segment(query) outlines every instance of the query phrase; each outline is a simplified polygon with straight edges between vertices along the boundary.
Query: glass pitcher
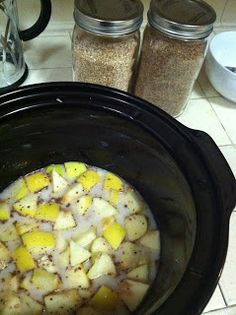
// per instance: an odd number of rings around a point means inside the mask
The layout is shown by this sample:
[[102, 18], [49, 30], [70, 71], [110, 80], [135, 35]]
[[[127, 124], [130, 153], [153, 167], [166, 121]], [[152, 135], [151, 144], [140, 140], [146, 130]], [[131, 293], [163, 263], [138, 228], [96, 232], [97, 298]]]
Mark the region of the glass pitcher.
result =
[[23, 50], [21, 40], [26, 41], [38, 36], [45, 28], [50, 20], [51, 12], [51, 4], [50, 0], [40, 0], [41, 4], [41, 9], [39, 17], [35, 24], [27, 30], [19, 31], [19, 26], [17, 6], [16, 0], [0, 0], [0, 93], [3, 93], [20, 84], [24, 81], [28, 73], [28, 69], [24, 59]]

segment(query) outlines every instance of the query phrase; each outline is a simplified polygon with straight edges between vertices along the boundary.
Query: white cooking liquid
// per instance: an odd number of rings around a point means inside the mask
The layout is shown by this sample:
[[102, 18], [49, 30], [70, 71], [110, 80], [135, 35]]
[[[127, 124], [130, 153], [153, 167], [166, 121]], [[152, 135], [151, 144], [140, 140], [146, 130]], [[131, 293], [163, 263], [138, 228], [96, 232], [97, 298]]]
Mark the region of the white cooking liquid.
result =
[[[69, 241], [74, 238], [80, 233], [86, 231], [90, 228], [96, 227], [97, 235], [98, 236], [102, 235], [102, 230], [101, 219], [95, 215], [92, 205], [83, 216], [79, 216], [76, 210], [76, 200], [71, 202], [69, 208], [72, 212], [77, 225], [75, 228], [64, 230], [60, 230], [59, 232], [69, 244]], [[100, 286], [105, 285], [116, 291], [121, 280], [126, 279], [126, 271], [119, 271], [119, 273], [116, 277], [108, 276], [103, 276], [91, 282], [91, 290], [95, 293]], [[106, 200], [109, 200], [109, 193], [103, 187], [103, 180], [107, 171], [93, 167], [88, 167], [96, 171], [97, 171], [100, 177], [100, 182], [93, 187], [89, 193], [92, 197], [101, 197]], [[157, 271], [156, 264], [159, 258], [160, 252], [152, 252], [148, 249], [144, 247], [141, 247], [141, 255], [149, 258], [150, 263], [149, 270], [150, 283], [152, 283], [156, 276]], [[118, 202], [116, 207], [119, 213], [119, 214], [115, 220], [123, 226], [126, 217], [132, 215], [125, 204], [125, 193], [119, 192]], [[0, 271], [0, 292], [3, 292], [8, 289], [7, 282], [3, 280], [11, 277], [17, 271], [14, 262], [10, 262], [4, 270]], [[2, 227], [11, 225], [17, 222], [26, 224], [35, 222], [35, 220], [31, 218], [22, 216], [16, 212], [12, 212], [11, 218], [7, 222], [0, 225], [0, 232]], [[66, 266], [60, 266], [58, 263], [58, 253], [55, 249], [48, 252], [47, 255], [51, 255], [56, 269], [62, 281], [62, 289], [64, 288], [63, 281], [65, 278], [65, 274]], [[50, 184], [48, 187], [37, 193], [38, 199], [41, 202], [56, 201], [52, 196], [52, 188]], [[144, 209], [138, 214], [143, 214], [147, 217], [149, 229], [156, 230], [157, 226], [153, 216], [148, 206], [144, 203]], [[34, 299], [43, 304], [43, 293], [32, 285], [29, 294]], [[129, 312], [122, 302], [120, 302], [116, 311], [106, 312], [103, 314], [124, 315], [129, 314]], [[37, 226], [41, 231], [53, 232], [53, 224], [51, 223], [37, 221]], [[21, 244], [20, 237], [18, 240], [10, 241], [5, 243], [9, 250], [11, 252]], [[111, 249], [109, 254], [113, 256], [115, 264], [120, 262], [120, 250], [115, 251]], [[0, 194], [0, 201], [5, 200], [8, 195], [7, 189]], [[31, 279], [32, 273], [31, 271], [20, 276], [23, 278]], [[84, 263], [85, 270], [89, 270], [92, 262], [88, 261]], [[123, 179], [123, 183], [125, 190], [130, 187]], [[13, 203], [13, 199], [8, 199], [10, 207]], [[59, 233], [54, 231], [55, 239]], [[65, 205], [61, 205], [61, 209], [65, 209]], [[68, 183], [73, 182], [67, 178]], [[46, 310], [43, 314], [47, 314]], [[126, 241], [128, 241], [126, 236]]]

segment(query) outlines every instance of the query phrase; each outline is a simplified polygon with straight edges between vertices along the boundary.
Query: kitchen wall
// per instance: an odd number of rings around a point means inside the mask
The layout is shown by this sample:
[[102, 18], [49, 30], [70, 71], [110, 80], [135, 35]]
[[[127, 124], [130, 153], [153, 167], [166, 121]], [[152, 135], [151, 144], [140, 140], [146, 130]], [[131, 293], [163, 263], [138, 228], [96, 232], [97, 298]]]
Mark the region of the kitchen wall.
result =
[[[73, 27], [73, 12], [74, 0], [52, 0], [52, 15], [50, 23], [47, 28], [47, 31], [54, 32], [62, 31], [63, 32], [66, 30], [70, 31]], [[217, 16], [217, 20], [215, 26], [216, 31], [222, 28], [227, 29], [231, 29], [236, 28], [236, 0], [205, 0], [216, 10]], [[39, 0], [17, 0], [19, 10], [19, 14], [22, 27], [26, 27], [32, 24], [36, 20], [40, 2]], [[146, 13], [150, 0], [141, 0], [144, 4]]]

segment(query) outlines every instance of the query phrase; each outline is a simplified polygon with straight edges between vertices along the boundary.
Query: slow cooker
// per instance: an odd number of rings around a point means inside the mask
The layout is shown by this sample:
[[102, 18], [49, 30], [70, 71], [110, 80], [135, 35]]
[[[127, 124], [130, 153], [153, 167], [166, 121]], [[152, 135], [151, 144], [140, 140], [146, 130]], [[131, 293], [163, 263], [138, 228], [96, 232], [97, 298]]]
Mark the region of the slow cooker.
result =
[[106, 169], [118, 174], [137, 188], [150, 207], [159, 225], [161, 234], [161, 253], [158, 274], [151, 289], [135, 314], [140, 315], [156, 314], [161, 315], [194, 315], [201, 314], [215, 288], [224, 264], [227, 248], [230, 215], [236, 203], [236, 184], [235, 179], [225, 159], [211, 138], [204, 132], [187, 128], [164, 112], [143, 100], [114, 89], [89, 84], [62, 82], [27, 86], [0, 96], [0, 191], [20, 176], [51, 163], [60, 163], [71, 160], [77, 160]]

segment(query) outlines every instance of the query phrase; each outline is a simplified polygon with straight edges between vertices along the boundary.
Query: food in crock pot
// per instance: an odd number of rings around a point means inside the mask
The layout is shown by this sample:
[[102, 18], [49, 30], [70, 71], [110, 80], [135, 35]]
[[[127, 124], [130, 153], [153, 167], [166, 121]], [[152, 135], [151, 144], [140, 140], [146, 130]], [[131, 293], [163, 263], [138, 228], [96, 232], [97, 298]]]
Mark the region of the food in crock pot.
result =
[[137, 191], [118, 176], [105, 170], [78, 162], [68, 162], [61, 165], [51, 165], [26, 175], [18, 179], [4, 190], [0, 195], [0, 315], [77, 314], [116, 314], [125, 315], [136, 309], [143, 299], [156, 275], [160, 249], [159, 231], [149, 208]]

